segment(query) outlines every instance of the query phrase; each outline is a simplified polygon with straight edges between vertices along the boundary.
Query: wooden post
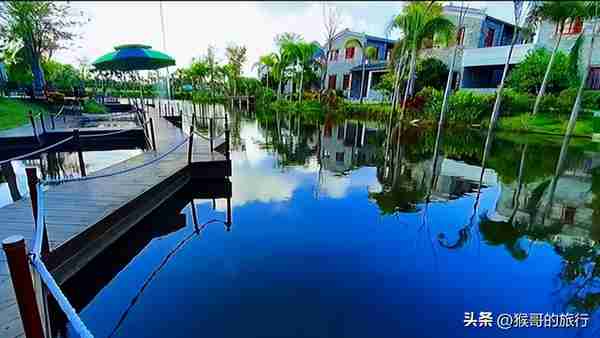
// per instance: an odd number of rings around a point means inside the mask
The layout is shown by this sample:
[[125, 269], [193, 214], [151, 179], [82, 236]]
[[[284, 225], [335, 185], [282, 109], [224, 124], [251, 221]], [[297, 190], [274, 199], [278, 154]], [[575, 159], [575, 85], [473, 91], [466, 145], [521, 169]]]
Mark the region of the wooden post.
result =
[[38, 181], [37, 172], [37, 167], [26, 167], [25, 169], [27, 178], [27, 182], [31, 201], [33, 217], [35, 222], [37, 222], [37, 185]]
[[35, 138], [37, 139], [38, 143], [40, 143], [40, 139], [37, 132], [35, 121], [32, 111], [30, 110], [28, 115], [29, 115], [30, 120], [32, 127], [33, 133]]
[[27, 256], [27, 252], [24, 238], [21, 236], [10, 236], [2, 241], [2, 245], [5, 252], [13, 286], [17, 300], [18, 307], [26, 337], [44, 338], [44, 333], [43, 326], [38, 305], [36, 299], [36, 294], [33, 285], [32, 277]]
[[231, 130], [227, 129], [225, 131], [225, 144], [226, 148], [225, 151], [226, 159], [229, 160], [230, 160], [230, 131]]
[[74, 129], [73, 131], [73, 135], [74, 139], [73, 140], [75, 145], [77, 149], [79, 164], [82, 178], [86, 176], [86, 174], [85, 166], [84, 162], [81, 144], [80, 145], [80, 140], [79, 129]]
[[153, 120], [151, 117], [149, 120], [149, 123], [151, 135], [153, 149], [156, 151], [157, 150], [155, 138], [155, 134], [154, 129]]
[[209, 132], [210, 148], [211, 154], [213, 151], [214, 142], [213, 139], [213, 132], [214, 134], [213, 127], [213, 118], [210, 118], [209, 121]]
[[[33, 230], [37, 227], [38, 211], [38, 200], [37, 185], [39, 181], [37, 174], [37, 167], [26, 167], [25, 169], [27, 178], [27, 182], [30, 194], [30, 198], [32, 207], [32, 211], [35, 225]], [[43, 230], [42, 255], [45, 258], [49, 252], [49, 244], [47, 232], [46, 227]]]
[[226, 227], [227, 231], [230, 231], [230, 229], [232, 222], [232, 218], [231, 201], [231, 197], [227, 198], [227, 210]]
[[45, 123], [44, 121], [44, 117], [42, 112], [40, 112], [40, 121], [42, 129], [42, 133], [46, 133]]
[[194, 130], [193, 123], [190, 127], [190, 133], [188, 147], [188, 164], [190, 164], [192, 163], [193, 141], [193, 136]]
[[158, 106], [159, 116], [162, 116], [162, 105], [159, 100]]

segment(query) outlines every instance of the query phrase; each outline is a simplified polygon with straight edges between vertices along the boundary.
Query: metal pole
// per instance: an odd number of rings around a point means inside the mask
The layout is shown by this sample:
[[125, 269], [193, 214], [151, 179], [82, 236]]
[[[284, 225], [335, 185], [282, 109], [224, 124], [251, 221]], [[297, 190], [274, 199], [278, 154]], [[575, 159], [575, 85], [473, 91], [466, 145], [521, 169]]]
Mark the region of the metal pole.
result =
[[54, 115], [52, 114], [50, 114], [52, 128], [53, 130], [57, 128], [55, 128], [55, 124]]
[[227, 219], [226, 221], [227, 231], [230, 231], [230, 229], [232, 222], [232, 218], [231, 201], [231, 197], [227, 198]]
[[44, 334], [43, 326], [33, 284], [32, 277], [27, 256], [27, 252], [24, 238], [20, 235], [16, 236], [10, 236], [2, 241], [3, 249], [6, 255], [9, 269], [14, 290], [17, 300], [18, 307], [26, 337], [43, 338]]
[[85, 166], [84, 162], [81, 144], [80, 145], [80, 140], [79, 129], [74, 129], [73, 131], [74, 143], [77, 149], [79, 164], [82, 178], [86, 176], [86, 174]]
[[151, 118], [150, 117], [149, 122], [150, 129], [151, 135], [153, 148], [155, 151], [157, 150], [155, 138], [155, 134], [154, 130], [153, 119]]
[[225, 153], [227, 161], [228, 160], [230, 160], [230, 131], [231, 130], [227, 129], [225, 131], [225, 144], [226, 148]]

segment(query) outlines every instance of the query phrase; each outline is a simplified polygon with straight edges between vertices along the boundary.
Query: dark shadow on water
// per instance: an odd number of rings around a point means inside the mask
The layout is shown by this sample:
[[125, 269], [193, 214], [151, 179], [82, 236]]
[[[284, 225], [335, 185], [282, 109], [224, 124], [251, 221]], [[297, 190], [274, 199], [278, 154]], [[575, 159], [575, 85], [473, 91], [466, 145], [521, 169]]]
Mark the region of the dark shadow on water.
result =
[[[90, 303], [103, 288], [139, 254], [152, 240], [177, 232], [185, 228], [187, 223], [186, 215], [180, 212], [195, 199], [217, 199], [224, 198], [229, 201], [231, 197], [231, 182], [227, 179], [222, 180], [202, 180], [192, 181], [111, 245], [101, 254], [92, 260], [74, 276], [61, 285], [63, 291], [73, 306], [78, 312]], [[51, 299], [50, 304], [51, 321], [53, 330], [53, 336], [58, 337], [66, 336], [66, 318], [55, 302]], [[231, 222], [225, 221], [226, 231], [231, 227]], [[231, 214], [228, 208], [229, 219]], [[195, 208], [193, 210], [195, 218]]]

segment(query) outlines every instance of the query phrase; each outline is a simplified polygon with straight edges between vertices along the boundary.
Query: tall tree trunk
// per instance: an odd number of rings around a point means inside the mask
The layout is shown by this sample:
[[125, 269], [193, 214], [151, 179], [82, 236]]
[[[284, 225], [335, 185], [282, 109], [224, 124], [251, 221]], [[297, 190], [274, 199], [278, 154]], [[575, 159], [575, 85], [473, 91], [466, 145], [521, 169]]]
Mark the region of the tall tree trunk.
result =
[[417, 52], [416, 50], [416, 46], [413, 46], [411, 54], [411, 58], [410, 65], [409, 75], [406, 86], [405, 91], [400, 118], [401, 120], [404, 119], [405, 112], [406, 108], [406, 104], [409, 96], [412, 90], [414, 79], [416, 64], [416, 56]]
[[482, 158], [482, 168], [485, 169], [485, 167], [492, 139], [491, 134], [492, 134], [500, 111], [500, 107], [501, 103], [503, 90], [510, 62], [516, 41], [519, 31], [517, 26], [514, 33], [506, 60], [500, 85], [499, 86], [496, 95], [495, 103], [494, 104], [487, 133], [486, 141]]
[[302, 70], [300, 77], [299, 95], [299, 97], [298, 101], [301, 102], [302, 102], [303, 88], [303, 77], [304, 73]]
[[363, 54], [362, 66], [362, 70], [360, 86], [359, 101], [360, 104], [364, 103], [363, 102], [363, 95], [364, 85], [366, 66], [366, 60]]
[[580, 84], [575, 101], [573, 105], [572, 110], [566, 132], [567, 135], [571, 135], [575, 127], [577, 118], [581, 108], [581, 103], [583, 92], [585, 88], [592, 63], [592, 58], [594, 47], [595, 38], [595, 34], [597, 27], [598, 21], [596, 20], [592, 29], [592, 34], [590, 42], [590, 49], [588, 55], [587, 61], [587, 65]]
[[444, 93], [442, 105], [438, 122], [436, 137], [435, 141], [432, 168], [432, 176], [426, 201], [429, 202], [431, 194], [431, 188], [432, 188], [436, 178], [436, 171], [438, 160], [438, 154], [441, 141], [441, 137], [446, 113], [448, 109], [450, 92], [451, 92], [453, 74], [456, 60], [457, 54], [459, 50], [459, 46], [455, 46], [452, 56], [446, 85]]
[[549, 78], [550, 73], [563, 35], [563, 26], [561, 23], [560, 27], [560, 31], [559, 36], [556, 42], [548, 65], [544, 76], [543, 81], [537, 95], [532, 114], [534, 117], [538, 113], [541, 100], [545, 92]]
[[514, 220], [519, 207], [520, 202], [519, 201], [522, 189], [523, 184], [523, 180], [524, 168], [525, 162], [528, 145], [527, 143], [523, 146], [522, 150], [519, 168], [518, 173], [517, 184], [517, 188], [514, 195], [513, 200], [513, 210], [509, 219], [510, 224], [514, 224]]
[[30, 51], [31, 57], [31, 63], [30, 65], [32, 70], [33, 78], [33, 90], [34, 96], [43, 96], [45, 87], [45, 82], [44, 73], [41, 64], [40, 56]]

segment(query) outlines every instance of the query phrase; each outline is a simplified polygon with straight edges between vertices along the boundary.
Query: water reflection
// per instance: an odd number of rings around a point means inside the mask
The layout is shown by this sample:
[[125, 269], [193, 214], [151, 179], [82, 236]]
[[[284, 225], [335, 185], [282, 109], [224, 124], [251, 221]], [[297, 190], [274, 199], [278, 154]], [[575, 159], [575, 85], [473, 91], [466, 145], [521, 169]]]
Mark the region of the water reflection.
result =
[[[113, 336], [191, 336], [194, 332], [223, 337], [253, 336], [268, 337], [332, 336], [357, 337], [503, 337], [507, 336], [596, 337], [599, 329], [600, 273], [598, 246], [600, 232], [600, 152], [586, 140], [541, 138], [499, 134], [487, 140], [480, 132], [445, 130], [443, 143], [435, 131], [396, 125], [386, 130], [386, 123], [305, 117], [277, 112], [252, 114], [238, 113], [231, 115], [233, 172], [231, 205], [236, 219], [230, 232], [208, 227], [202, 236], [172, 258], [163, 271], [152, 280], [125, 319], [121, 316], [137, 289], [177, 241], [194, 230], [194, 219], [208, 219], [215, 213], [226, 214], [227, 200], [216, 200], [216, 212], [210, 199], [185, 207], [186, 226], [159, 240], [155, 239], [104, 287], [82, 311], [84, 319], [99, 336], [107, 336], [119, 321], [119, 328]], [[464, 311], [503, 313], [589, 312], [593, 317], [589, 329], [550, 329], [525, 328], [509, 331], [463, 328]]]

